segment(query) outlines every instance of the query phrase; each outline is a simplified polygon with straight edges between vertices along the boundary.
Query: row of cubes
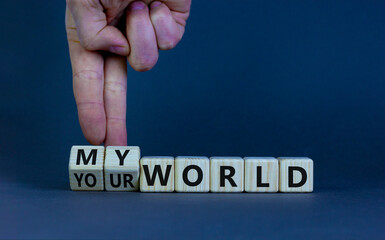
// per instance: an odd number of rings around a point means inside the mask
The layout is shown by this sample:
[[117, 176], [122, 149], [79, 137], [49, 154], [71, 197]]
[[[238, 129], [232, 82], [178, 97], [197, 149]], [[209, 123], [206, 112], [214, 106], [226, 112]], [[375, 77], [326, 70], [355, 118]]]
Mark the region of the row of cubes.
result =
[[179, 156], [174, 158], [169, 156], [145, 157], [140, 158], [140, 148], [135, 146], [109, 146], [105, 148], [101, 146], [72, 146], [69, 164], [69, 175], [71, 190], [100, 191], [105, 190], [112, 191], [170, 192], [272, 192], [313, 192], [313, 161], [306, 157], [283, 157], [279, 158], [269, 157], [213, 157]]

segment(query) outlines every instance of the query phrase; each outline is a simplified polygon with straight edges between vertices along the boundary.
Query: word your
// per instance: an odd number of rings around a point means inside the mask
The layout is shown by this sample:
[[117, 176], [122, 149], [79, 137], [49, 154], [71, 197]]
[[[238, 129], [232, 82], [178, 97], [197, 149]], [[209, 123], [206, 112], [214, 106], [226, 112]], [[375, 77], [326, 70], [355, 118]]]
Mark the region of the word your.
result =
[[283, 157], [279, 158], [267, 157], [210, 157], [181, 156], [175, 157], [164, 156], [152, 157], [140, 157], [140, 148], [135, 146], [119, 147], [110, 146], [106, 148], [102, 146], [73, 146], [70, 153], [69, 170], [70, 185], [72, 190], [111, 191], [169, 192], [279, 192], [313, 192], [313, 160], [306, 157]]

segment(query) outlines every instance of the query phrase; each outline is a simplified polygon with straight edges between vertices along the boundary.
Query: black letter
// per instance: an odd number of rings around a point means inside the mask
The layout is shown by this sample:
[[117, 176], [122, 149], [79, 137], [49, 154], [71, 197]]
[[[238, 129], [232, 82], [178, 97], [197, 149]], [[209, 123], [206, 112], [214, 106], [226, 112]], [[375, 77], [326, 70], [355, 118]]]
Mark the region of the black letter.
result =
[[[195, 165], [190, 165], [186, 167], [183, 172], [183, 181], [189, 186], [196, 186], [200, 184], [202, 182], [203, 178], [203, 174], [202, 170], [199, 166]], [[197, 171], [198, 176], [196, 181], [194, 182], [190, 182], [188, 178], [188, 171], [190, 170], [193, 169]]]
[[[225, 179], [227, 179], [231, 185], [233, 187], [237, 187], [237, 186], [233, 179], [232, 180], [233, 175], [234, 177], [235, 171], [234, 167], [228, 166], [220, 166], [220, 187], [225, 187]], [[225, 170], [229, 170], [231, 172], [227, 175], [225, 175]]]
[[[85, 182], [88, 187], [93, 187], [95, 186], [97, 182], [96, 181], [96, 177], [92, 174], [90, 173], [86, 175], [85, 178]], [[90, 185], [89, 178], [90, 177], [92, 177], [93, 181], [92, 185], [91, 183]]]
[[116, 188], [120, 187], [121, 183], [121, 174], [116, 174], [118, 179], [118, 180], [117, 184], [114, 184], [113, 175], [115, 174], [110, 174], [110, 182], [112, 187]]
[[127, 183], [132, 187], [130, 188], [134, 188], [134, 186], [131, 182], [133, 178], [134, 177], [130, 174], [123, 174], [124, 182], [124, 187], [127, 188]]
[[[294, 166], [290, 166], [288, 167], [289, 175], [289, 187], [300, 187], [304, 185], [306, 183], [307, 179], [307, 174], [305, 170], [301, 167]], [[298, 183], [294, 183], [293, 174], [294, 171], [299, 171], [301, 173], [302, 177], [301, 181]]]
[[93, 149], [91, 150], [89, 155], [87, 159], [85, 155], [84, 149], [79, 149], [77, 155], [77, 160], [76, 165], [80, 165], [80, 160], [82, 157], [84, 165], [88, 165], [89, 162], [92, 156], [92, 165], [95, 165], [96, 163], [97, 149]]
[[159, 165], [155, 165], [154, 168], [153, 172], [152, 177], [148, 176], [150, 175], [149, 172], [148, 165], [143, 165], [143, 169], [146, 176], [147, 183], [149, 186], [153, 186], [156, 178], [157, 174], [159, 174], [159, 178], [161, 185], [162, 186], [166, 186], [168, 181], [168, 180], [171, 170], [172, 165], [167, 165], [165, 177], [163, 177], [163, 174], [161, 170], [161, 166]]
[[[127, 188], [128, 184], [133, 188], [134, 188], [134, 186], [131, 182], [133, 178], [134, 177], [130, 174], [123, 174], [123, 183], [125, 188]], [[120, 187], [121, 183], [121, 174], [116, 174], [118, 179], [118, 180], [117, 184], [114, 184], [113, 175], [115, 174], [110, 174], [110, 182], [112, 187], [116, 188]]]
[[78, 183], [78, 187], [81, 187], [81, 182], [83, 175], [83, 173], [80, 174], [80, 179], [77, 173], [74, 173], [74, 175]]
[[269, 187], [269, 183], [262, 183], [262, 168], [261, 166], [257, 166], [257, 187]]
[[122, 155], [124, 156], [121, 155], [120, 150], [115, 150], [116, 153], [119, 159], [119, 165], [124, 165], [124, 160], [129, 152], [131, 150], [125, 150], [124, 154]]

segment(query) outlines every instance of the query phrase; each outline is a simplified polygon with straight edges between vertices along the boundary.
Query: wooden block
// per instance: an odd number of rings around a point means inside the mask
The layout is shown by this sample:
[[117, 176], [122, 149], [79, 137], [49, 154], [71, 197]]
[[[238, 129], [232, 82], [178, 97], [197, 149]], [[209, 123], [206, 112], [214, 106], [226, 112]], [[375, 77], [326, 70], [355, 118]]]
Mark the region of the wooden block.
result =
[[142, 157], [140, 161], [141, 170], [140, 179], [140, 190], [143, 192], [174, 192], [174, 157]]
[[210, 157], [210, 192], [243, 192], [244, 188], [244, 160], [240, 157]]
[[73, 146], [71, 149], [69, 165], [69, 173], [70, 185], [72, 190], [77, 190], [100, 191], [104, 190], [103, 172], [104, 152], [104, 146]]
[[206, 157], [175, 157], [175, 190], [178, 192], [209, 192], [210, 188], [210, 183], [209, 185], [210, 178], [209, 159]]
[[140, 151], [139, 147], [135, 146], [108, 146], [106, 149], [104, 165], [105, 187], [106, 191], [137, 191], [139, 188], [139, 177], [140, 169], [139, 165], [140, 155]]
[[278, 190], [279, 173], [278, 160], [272, 157], [245, 157], [245, 192], [277, 192]]
[[313, 162], [310, 158], [304, 157], [278, 157], [280, 168], [280, 175], [279, 192], [313, 192]]

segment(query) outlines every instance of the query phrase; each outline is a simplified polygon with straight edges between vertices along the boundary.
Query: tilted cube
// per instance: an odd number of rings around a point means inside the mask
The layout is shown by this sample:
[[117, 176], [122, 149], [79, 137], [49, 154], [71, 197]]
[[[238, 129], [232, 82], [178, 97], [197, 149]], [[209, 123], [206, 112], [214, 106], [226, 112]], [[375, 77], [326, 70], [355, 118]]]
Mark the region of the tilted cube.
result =
[[69, 165], [69, 172], [70, 186], [72, 190], [79, 190], [100, 191], [104, 190], [103, 166], [104, 158], [104, 146], [73, 146], [71, 149]]
[[105, 182], [105, 189], [108, 191], [137, 191], [139, 188], [139, 179], [140, 169], [139, 165], [140, 155], [140, 148], [136, 146], [107, 146], [106, 151], [104, 164]]

